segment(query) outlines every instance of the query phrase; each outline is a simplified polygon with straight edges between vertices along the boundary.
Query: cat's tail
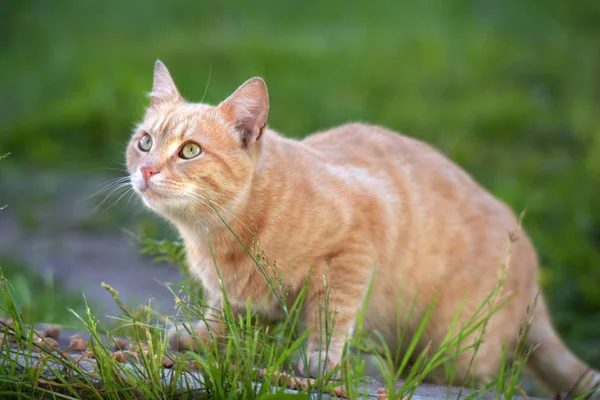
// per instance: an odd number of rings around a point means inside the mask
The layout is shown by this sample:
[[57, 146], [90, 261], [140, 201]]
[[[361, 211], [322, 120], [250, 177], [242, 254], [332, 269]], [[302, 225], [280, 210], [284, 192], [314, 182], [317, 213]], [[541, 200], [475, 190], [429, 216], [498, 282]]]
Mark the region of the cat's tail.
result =
[[566, 346], [554, 329], [543, 298], [539, 295], [533, 312], [532, 319], [527, 337], [527, 345], [536, 348], [530, 356], [527, 367], [534, 375], [538, 379], [552, 390], [556, 392], [565, 392], [574, 397], [589, 395], [589, 399], [600, 399], [600, 373], [589, 366], [572, 353]]

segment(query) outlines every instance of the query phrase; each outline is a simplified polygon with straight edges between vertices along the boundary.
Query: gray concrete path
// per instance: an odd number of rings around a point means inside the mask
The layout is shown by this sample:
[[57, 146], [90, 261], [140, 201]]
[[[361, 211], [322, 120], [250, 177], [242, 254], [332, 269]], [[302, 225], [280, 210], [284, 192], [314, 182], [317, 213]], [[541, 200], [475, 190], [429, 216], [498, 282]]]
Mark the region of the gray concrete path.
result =
[[126, 304], [146, 303], [151, 299], [155, 299], [161, 310], [168, 311], [173, 305], [173, 297], [162, 283], [167, 282], [178, 283], [182, 277], [175, 268], [165, 263], [156, 263], [149, 257], [141, 255], [124, 229], [133, 229], [142, 217], [147, 218], [141, 210], [141, 204], [123, 199], [115, 206], [107, 210], [110, 200], [97, 210], [93, 209], [106, 195], [85, 199], [97, 191], [108, 178], [79, 175], [68, 175], [42, 174], [38, 176], [0, 176], [0, 203], [8, 205], [0, 214], [0, 256], [24, 262], [40, 274], [58, 280], [68, 291], [82, 293], [88, 299], [101, 306], [102, 310], [95, 310], [97, 314], [119, 315], [118, 307], [106, 291], [99, 285], [104, 281], [119, 291]]

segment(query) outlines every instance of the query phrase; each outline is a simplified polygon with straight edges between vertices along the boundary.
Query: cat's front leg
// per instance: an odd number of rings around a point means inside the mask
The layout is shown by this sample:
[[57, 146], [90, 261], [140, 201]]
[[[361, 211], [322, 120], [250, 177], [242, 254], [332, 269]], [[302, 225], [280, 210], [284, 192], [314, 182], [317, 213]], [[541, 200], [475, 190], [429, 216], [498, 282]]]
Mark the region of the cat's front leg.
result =
[[[328, 260], [326, 270], [312, 276], [308, 295], [304, 304], [305, 322], [306, 326], [311, 332], [308, 338], [306, 358], [301, 359], [299, 368], [302, 373], [307, 373], [312, 377], [319, 377], [330, 372], [340, 365], [346, 341], [353, 335], [358, 311], [363, 301], [366, 290], [373, 268], [369, 266], [372, 258], [363, 253], [347, 253]], [[332, 378], [337, 379], [341, 378], [341, 373], [337, 372]]]
[[202, 320], [179, 324], [169, 329], [168, 334], [168, 339], [169, 345], [172, 349], [180, 351], [192, 350], [197, 351], [216, 342], [216, 338], [223, 330], [223, 325], [221, 321], [221, 312], [222, 302], [220, 296], [213, 296], [207, 295], [204, 318]]

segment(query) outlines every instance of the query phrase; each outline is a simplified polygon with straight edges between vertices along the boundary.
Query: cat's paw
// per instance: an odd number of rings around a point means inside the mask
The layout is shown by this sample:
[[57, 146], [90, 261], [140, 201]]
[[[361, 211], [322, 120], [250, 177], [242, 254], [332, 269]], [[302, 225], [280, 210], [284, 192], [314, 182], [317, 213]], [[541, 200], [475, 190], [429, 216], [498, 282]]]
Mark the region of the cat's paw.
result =
[[300, 373], [304, 375], [308, 373], [308, 377], [317, 378], [330, 374], [332, 371], [336, 370], [330, 378], [332, 380], [340, 380], [342, 377], [341, 371], [338, 367], [341, 361], [341, 357], [334, 354], [330, 354], [326, 357], [324, 353], [317, 351], [312, 351], [307, 354], [306, 359], [307, 365], [305, 365], [305, 361], [302, 357], [298, 366]]
[[172, 326], [167, 332], [168, 343], [170, 348], [177, 351], [186, 351], [191, 350], [196, 352], [216, 342], [216, 341], [204, 322], [198, 322], [193, 324], [181, 324]]

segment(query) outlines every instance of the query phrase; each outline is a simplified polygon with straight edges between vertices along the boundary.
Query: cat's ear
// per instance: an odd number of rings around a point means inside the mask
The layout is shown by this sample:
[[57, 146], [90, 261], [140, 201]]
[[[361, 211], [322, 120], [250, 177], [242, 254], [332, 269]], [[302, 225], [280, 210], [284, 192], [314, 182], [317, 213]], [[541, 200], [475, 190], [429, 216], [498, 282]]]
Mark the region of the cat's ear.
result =
[[247, 81], [238, 88], [231, 96], [221, 103], [218, 107], [223, 113], [235, 126], [241, 135], [242, 144], [245, 148], [253, 141], [259, 141], [265, 128], [268, 114], [269, 104], [267, 88], [265, 83], [262, 78], [255, 77]]
[[151, 101], [151, 107], [156, 108], [167, 102], [178, 102], [182, 100], [182, 98], [166, 66], [159, 60], [157, 60], [155, 66], [152, 92], [150, 93]]

